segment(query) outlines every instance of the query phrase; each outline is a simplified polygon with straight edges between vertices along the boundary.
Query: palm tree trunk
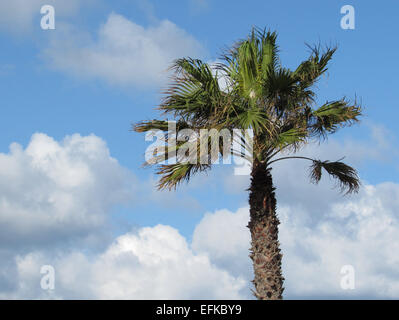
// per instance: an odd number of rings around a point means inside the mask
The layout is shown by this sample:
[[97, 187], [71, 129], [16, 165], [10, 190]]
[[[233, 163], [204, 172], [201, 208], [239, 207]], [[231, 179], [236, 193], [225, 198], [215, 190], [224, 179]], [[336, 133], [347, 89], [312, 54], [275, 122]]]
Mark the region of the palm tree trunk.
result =
[[282, 299], [283, 287], [283, 281], [281, 265], [282, 257], [279, 246], [278, 235], [278, 229], [279, 221], [276, 215], [276, 201], [270, 168], [258, 161], [254, 161], [251, 176], [251, 185], [249, 189], [250, 220], [248, 226], [251, 233], [251, 252], [250, 256], [253, 261], [254, 275], [253, 283], [255, 287], [254, 295], [259, 299], [264, 300], [273, 300]]

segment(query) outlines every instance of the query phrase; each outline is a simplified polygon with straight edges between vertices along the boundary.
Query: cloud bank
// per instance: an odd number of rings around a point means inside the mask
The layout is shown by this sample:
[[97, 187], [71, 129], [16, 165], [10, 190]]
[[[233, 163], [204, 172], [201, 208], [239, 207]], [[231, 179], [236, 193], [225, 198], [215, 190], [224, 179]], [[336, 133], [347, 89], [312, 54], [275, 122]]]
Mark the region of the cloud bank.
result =
[[[243, 297], [241, 293], [247, 284], [245, 279], [231, 276], [228, 271], [215, 267], [206, 255], [193, 253], [190, 249], [186, 240], [179, 234], [177, 230], [169, 226], [159, 225], [151, 228], [147, 227], [141, 229], [136, 233], [128, 233], [118, 237], [106, 251], [94, 257], [90, 257], [79, 251], [67, 254], [59, 258], [52, 258], [40, 253], [33, 253], [17, 258], [17, 265], [21, 284], [16, 291], [17, 295], [25, 297], [76, 299], [84, 298], [93, 299], [200, 299], [206, 297], [210, 299], [239, 299]], [[42, 265], [51, 262], [56, 271], [56, 288], [53, 293], [42, 290], [38, 285], [41, 276], [38, 271]]]
[[[225, 209], [206, 213], [197, 224], [190, 240], [182, 236], [177, 229], [167, 225], [143, 227], [115, 236], [109, 241], [101, 238], [94, 240], [107, 222], [112, 204], [119, 203], [133, 195], [132, 183], [136, 180], [111, 157], [104, 141], [96, 136], [71, 135], [59, 142], [44, 134], [35, 134], [26, 148], [13, 143], [8, 154], [0, 154], [0, 224], [1, 228], [0, 255], [0, 298], [55, 299], [251, 299], [250, 282], [253, 278], [251, 262], [248, 256], [249, 232], [246, 227], [249, 216], [247, 207], [233, 211]], [[277, 211], [281, 221], [280, 240], [283, 252], [283, 270], [286, 280], [285, 298], [397, 298], [399, 294], [398, 256], [399, 244], [399, 185], [391, 181], [375, 185], [365, 183], [359, 194], [349, 197], [334, 196], [328, 185], [308, 189], [304, 188], [294, 197], [281, 197]], [[53, 265], [56, 274], [54, 291], [47, 291], [40, 288], [40, 268], [44, 265]], [[340, 286], [343, 265], [353, 265], [355, 272], [355, 290], [343, 290]], [[291, 191], [293, 187], [285, 180], [279, 179], [280, 194]], [[302, 177], [293, 175], [296, 184], [306, 184], [306, 173]]]

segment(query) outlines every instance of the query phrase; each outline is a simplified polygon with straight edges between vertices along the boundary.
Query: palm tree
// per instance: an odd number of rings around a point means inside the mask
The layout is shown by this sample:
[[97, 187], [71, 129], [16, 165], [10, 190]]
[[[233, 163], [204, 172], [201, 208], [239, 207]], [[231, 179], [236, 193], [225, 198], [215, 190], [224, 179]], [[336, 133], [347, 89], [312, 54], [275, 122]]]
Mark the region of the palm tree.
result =
[[[276, 201], [271, 172], [273, 162], [289, 159], [300, 159], [310, 161], [310, 177], [312, 182], [319, 183], [323, 169], [336, 180], [341, 190], [347, 193], [358, 192], [360, 184], [356, 170], [340, 161], [324, 161], [295, 155], [305, 144], [323, 141], [328, 135], [334, 133], [340, 128], [355, 123], [361, 115], [361, 107], [355, 102], [351, 103], [344, 98], [327, 102], [319, 107], [315, 106], [316, 93], [312, 90], [317, 81], [327, 70], [327, 65], [337, 49], [328, 47], [323, 50], [319, 46], [311, 47], [311, 55], [294, 70], [283, 68], [280, 64], [276, 42], [276, 33], [253, 28], [248, 37], [239, 41], [223, 54], [220, 63], [210, 65], [200, 60], [189, 58], [176, 59], [171, 68], [173, 72], [171, 85], [167, 88], [159, 108], [165, 115], [175, 119], [176, 132], [186, 129], [191, 129], [197, 132], [202, 129], [227, 129], [231, 132], [235, 129], [250, 129], [253, 133], [250, 143], [240, 138], [240, 151], [232, 150], [234, 155], [244, 155], [243, 148], [252, 153], [251, 179], [249, 191], [250, 220], [248, 225], [251, 235], [251, 243], [250, 256], [253, 261], [254, 277], [254, 295], [259, 299], [282, 299], [284, 280], [281, 267], [282, 255], [279, 248], [278, 233], [279, 220], [276, 214]], [[160, 147], [147, 164], [157, 164], [160, 177], [158, 187], [172, 189], [183, 181], [188, 181], [193, 174], [211, 169], [215, 157], [210, 157], [210, 162], [198, 161], [205, 156], [198, 146], [202, 143], [212, 145], [211, 137], [203, 135], [198, 139], [183, 139], [171, 140], [175, 133], [168, 132], [165, 136], [165, 148]], [[150, 120], [137, 123], [133, 129], [138, 132], [146, 132], [156, 130], [168, 131], [168, 120]], [[194, 143], [198, 151], [195, 158], [187, 156], [187, 145], [192, 146]], [[183, 157], [178, 157], [178, 150], [183, 150]], [[226, 86], [221, 86], [220, 81], [222, 77]], [[165, 164], [164, 160], [174, 160], [174, 162]]]

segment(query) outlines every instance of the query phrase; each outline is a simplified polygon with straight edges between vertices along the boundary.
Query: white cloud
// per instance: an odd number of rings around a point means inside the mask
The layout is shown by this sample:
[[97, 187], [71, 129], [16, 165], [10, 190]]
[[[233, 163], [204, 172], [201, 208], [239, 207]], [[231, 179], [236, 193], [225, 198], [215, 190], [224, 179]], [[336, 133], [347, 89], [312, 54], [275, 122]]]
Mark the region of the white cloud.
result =
[[[249, 233], [246, 227], [249, 215], [247, 207], [233, 212], [222, 210], [206, 214], [195, 229], [191, 245], [172, 227], [163, 225], [141, 228], [136, 233], [130, 232], [118, 237], [103, 253], [89, 254], [82, 250], [54, 254], [41, 250], [17, 256], [15, 270], [3, 265], [4, 272], [12, 272], [16, 283], [4, 283], [0, 297], [51, 298], [146, 299], [239, 299], [252, 297], [249, 288], [252, 277], [251, 263], [248, 255]], [[341, 199], [321, 208], [326, 213], [314, 221], [311, 216], [317, 214], [317, 210], [306, 210], [293, 204], [281, 203], [278, 208], [280, 219], [280, 240], [283, 252], [283, 270], [285, 278], [285, 298], [397, 298], [399, 294], [399, 275], [397, 271], [399, 243], [399, 218], [398, 214], [399, 185], [392, 183], [384, 183], [374, 186], [367, 184], [357, 197]], [[37, 285], [40, 281], [40, 265], [51, 264], [56, 268], [56, 290], [51, 294], [40, 289]], [[345, 291], [340, 288], [341, 267], [349, 264], [355, 267], [356, 290]], [[315, 193], [313, 197], [323, 197], [322, 193]]]
[[248, 252], [250, 245], [250, 234], [247, 226], [249, 219], [248, 208], [240, 208], [235, 214], [227, 210], [219, 210], [214, 213], [207, 213], [196, 227], [193, 234], [192, 247], [194, 251], [206, 254], [211, 257], [213, 263], [222, 268], [227, 269], [235, 276], [241, 275], [247, 278], [251, 277], [252, 268], [249, 257], [242, 256], [244, 252], [248, 256]]
[[127, 87], [133, 86], [142, 87], [158, 85], [164, 82], [167, 77], [167, 69], [173, 60], [180, 57], [201, 55], [204, 51], [200, 43], [193, 37], [168, 20], [162, 20], [155, 26], [144, 27], [133, 22], [118, 14], [111, 13], [105, 24], [100, 27], [97, 38], [93, 39], [88, 35], [77, 34], [72, 30], [68, 30], [68, 26], [64, 26], [65, 30], [63, 38], [58, 32], [51, 45], [44, 52], [44, 57], [53, 68], [63, 71], [78, 77], [100, 79], [112, 84]]
[[[17, 289], [14, 293], [15, 297], [22, 296], [29, 298], [62, 298], [66, 299], [77, 298], [112, 299], [235, 299], [242, 298], [241, 292], [247, 285], [245, 279], [233, 277], [227, 272], [212, 265], [207, 256], [202, 254], [195, 254], [190, 250], [186, 241], [173, 227], [161, 225], [150, 228], [141, 228], [138, 233], [129, 233], [118, 237], [110, 247], [103, 253], [97, 256], [90, 258], [80, 252], [76, 252], [57, 258], [52, 259], [40, 253], [31, 253], [25, 256], [17, 258], [17, 263], [20, 281]], [[37, 285], [40, 281], [39, 266], [50, 263], [54, 265], [56, 272], [56, 289], [53, 294], [41, 290]]]
[[[384, 183], [376, 186], [366, 185], [359, 195], [347, 200], [333, 203], [327, 212], [327, 216], [314, 224], [310, 223], [310, 215], [317, 212], [302, 212], [292, 205], [282, 207], [280, 212], [282, 217], [281, 240], [285, 254], [285, 270], [287, 290], [294, 297], [312, 296], [343, 297], [395, 298], [399, 297], [399, 274], [396, 269], [399, 262], [399, 217], [398, 213], [399, 205], [399, 185], [392, 183]], [[343, 265], [353, 265], [356, 272], [356, 289], [352, 291], [343, 291], [340, 287], [340, 270]]]
[[[104, 141], [93, 135], [83, 137], [77, 134], [64, 138], [60, 143], [45, 134], [33, 134], [27, 148], [15, 143], [10, 146], [10, 153], [0, 153], [0, 220], [0, 248], [0, 299], [19, 298], [54, 298], [143, 299], [148, 298], [157, 299], [222, 298], [239, 299], [247, 292], [247, 283], [241, 276], [235, 276], [213, 264], [205, 254], [192, 251], [186, 239], [175, 229], [169, 226], [160, 225], [138, 229], [118, 237], [107, 246], [101, 238], [101, 233], [105, 228], [111, 205], [125, 201], [133, 191], [132, 184], [135, 180], [129, 172], [118, 164], [117, 160], [111, 157]], [[54, 265], [56, 272], [56, 291], [48, 292], [40, 288], [41, 265]]]
[[62, 142], [58, 142], [44, 134], [38, 134], [33, 135], [27, 147], [23, 149], [21, 145], [13, 143], [8, 154], [0, 153], [0, 243], [7, 244], [7, 247], [20, 244], [26, 246], [42, 243], [53, 243], [58, 241], [90, 236], [89, 232], [104, 226], [110, 206], [127, 199], [130, 189], [127, 170], [122, 168], [115, 159], [111, 157], [104, 141], [94, 135], [83, 137], [77, 134], [65, 138]]
[[[332, 203], [308, 208], [291, 203], [280, 203], [277, 210], [281, 220], [280, 231], [280, 239], [283, 255], [283, 271], [285, 278], [285, 298], [399, 298], [399, 273], [397, 269], [399, 261], [399, 184], [383, 183], [375, 186], [366, 185], [356, 197], [335, 199]], [[212, 262], [235, 275], [251, 280], [253, 276], [248, 271], [249, 266], [248, 249], [249, 233], [244, 227], [249, 217], [248, 208], [242, 208], [235, 213], [223, 210], [205, 216], [194, 232], [193, 241], [193, 248], [208, 255]], [[340, 288], [341, 268], [345, 265], [352, 265], [355, 269], [355, 290], [344, 290]], [[324, 198], [324, 191], [312, 193], [313, 198]]]
[[[33, 298], [166, 299], [232, 299], [251, 298], [250, 281], [253, 277], [249, 255], [248, 207], [232, 212], [227, 209], [205, 214], [194, 230], [191, 243], [173, 227], [162, 225], [141, 228], [117, 237], [111, 244], [95, 250], [85, 241], [71, 247], [68, 241], [72, 238], [79, 239], [95, 235], [106, 220], [109, 206], [124, 200], [128, 191], [125, 180], [127, 173], [110, 155], [104, 141], [97, 137], [73, 135], [59, 142], [43, 134], [35, 134], [26, 148], [13, 143], [8, 154], [0, 154], [0, 242], [8, 245], [0, 247], [0, 298]], [[397, 298], [399, 294], [399, 275], [397, 268], [399, 261], [399, 184], [387, 182], [375, 186], [365, 183], [359, 194], [343, 198], [331, 190], [328, 181], [320, 187], [307, 187], [306, 171], [302, 176], [294, 174], [298, 168], [285, 167], [288, 171], [279, 173], [294, 177], [293, 181], [279, 176], [278, 212], [281, 221], [280, 237], [283, 253], [283, 270], [285, 278], [285, 298]], [[56, 271], [56, 289], [52, 293], [40, 289], [40, 266], [52, 264]], [[356, 290], [345, 291], [340, 288], [341, 266], [350, 264], [355, 268]]]

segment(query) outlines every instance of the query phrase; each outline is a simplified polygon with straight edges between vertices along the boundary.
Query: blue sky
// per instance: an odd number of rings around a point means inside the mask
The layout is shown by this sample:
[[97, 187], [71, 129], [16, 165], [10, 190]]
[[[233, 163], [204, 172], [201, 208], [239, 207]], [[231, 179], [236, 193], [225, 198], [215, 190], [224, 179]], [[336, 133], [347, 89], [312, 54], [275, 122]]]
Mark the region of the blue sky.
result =
[[[208, 175], [194, 178], [190, 186], [184, 185], [175, 192], [156, 192], [154, 170], [141, 168], [147, 143], [142, 135], [130, 131], [131, 124], [140, 120], [156, 118], [161, 89], [167, 84], [164, 70], [173, 59], [183, 56], [197, 57], [212, 62], [219, 58], [222, 49], [245, 37], [253, 25], [277, 30], [282, 64], [292, 69], [309, 55], [305, 43], [338, 44], [338, 50], [329, 69], [329, 75], [318, 84], [318, 102], [344, 97], [360, 100], [366, 112], [361, 124], [340, 131], [324, 145], [311, 147], [304, 151], [316, 157], [338, 159], [343, 156], [358, 168], [364, 187], [358, 196], [342, 198], [327, 177], [319, 187], [308, 186], [306, 167], [296, 162], [275, 167], [275, 180], [282, 224], [282, 245], [288, 253], [285, 264], [288, 298], [313, 297], [343, 297], [394, 298], [399, 296], [399, 276], [394, 268], [399, 258], [382, 255], [380, 245], [393, 250], [398, 230], [398, 212], [397, 117], [396, 78], [398, 45], [396, 41], [398, 5], [393, 2], [337, 1], [218, 1], [204, 0], [172, 1], [122, 1], [82, 0], [64, 1], [2, 1], [0, 8], [0, 92], [1, 99], [0, 136], [2, 205], [0, 215], [4, 227], [10, 229], [0, 241], [5, 263], [0, 268], [14, 275], [0, 280], [0, 297], [114, 298], [126, 291], [126, 297], [181, 298], [223, 298], [227, 291], [233, 298], [251, 298], [246, 284], [252, 276], [247, 262], [245, 224], [240, 228], [237, 223], [246, 219], [248, 177], [233, 177], [231, 166], [219, 166]], [[202, 271], [195, 282], [187, 270], [171, 269], [186, 276], [187, 286], [179, 285], [168, 293], [160, 289], [153, 296], [140, 287], [138, 279], [154, 271], [144, 263], [139, 248], [155, 241], [156, 249], [159, 233], [171, 241], [166, 244], [182, 254], [172, 259], [192, 259]], [[71, 272], [83, 277], [84, 271], [65, 269], [66, 264], [76, 265], [76, 259], [93, 274], [111, 264], [112, 270], [130, 277], [136, 291], [129, 291], [121, 283], [117, 290], [101, 291], [116, 280], [110, 276], [109, 282], [93, 277], [87, 287], [66, 280]], [[41, 275], [28, 269], [49, 263], [60, 270], [59, 289], [50, 294], [34, 285]], [[349, 292], [339, 289], [339, 266], [352, 263], [359, 269], [359, 288]], [[55, 7], [55, 30], [41, 30], [40, 25], [40, 7], [49, 3]], [[356, 21], [354, 31], [340, 28], [341, 6], [354, 5]], [[372, 234], [367, 236], [368, 227], [374, 223], [386, 227], [386, 242], [375, 242]], [[107, 257], [127, 251], [134, 252], [131, 272], [124, 268], [127, 261], [109, 261]], [[231, 243], [224, 254], [205, 239]], [[219, 234], [216, 224], [227, 231], [229, 220], [241, 236], [234, 237], [234, 231]], [[330, 239], [336, 239], [336, 248], [331, 248], [331, 257], [324, 256]], [[293, 242], [291, 235], [303, 236], [300, 227], [307, 236], [302, 243]], [[372, 290], [375, 279], [382, 279], [376, 291]], [[168, 259], [154, 249], [161, 262]], [[217, 291], [213, 278], [221, 279]], [[316, 283], [319, 278], [328, 278], [320, 285]], [[367, 249], [370, 240], [376, 247]], [[367, 256], [376, 263], [363, 261]], [[235, 265], [234, 259], [246, 260]], [[389, 260], [385, 266], [381, 259]]]

